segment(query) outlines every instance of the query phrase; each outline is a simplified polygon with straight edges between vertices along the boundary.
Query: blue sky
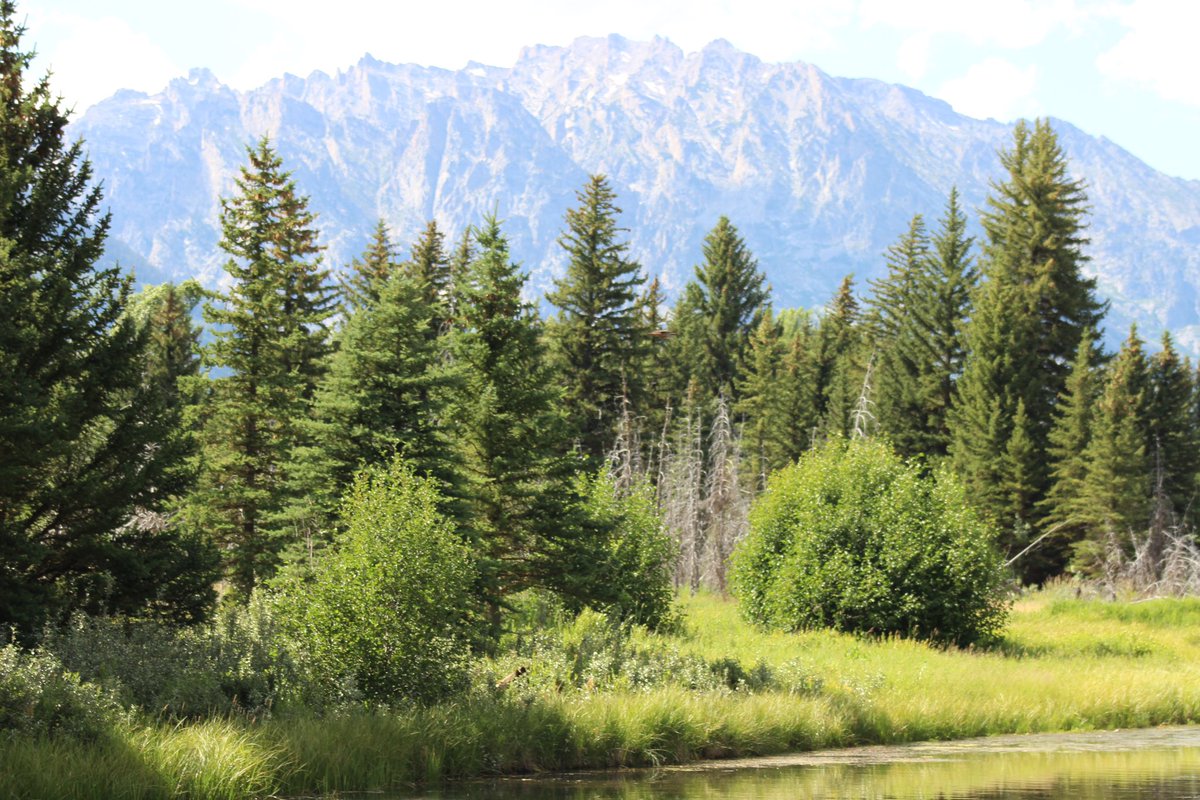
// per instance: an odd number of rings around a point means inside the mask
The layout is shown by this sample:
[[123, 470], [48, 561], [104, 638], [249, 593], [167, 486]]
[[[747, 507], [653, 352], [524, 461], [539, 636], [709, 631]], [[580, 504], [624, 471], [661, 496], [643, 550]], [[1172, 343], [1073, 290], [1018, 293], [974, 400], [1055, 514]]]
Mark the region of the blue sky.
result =
[[622, 0], [585, 4], [528, 0], [441, 3], [368, 0], [209, 0], [205, 4], [148, 0], [43, 0], [18, 6], [27, 23], [26, 43], [38, 47], [37, 69], [53, 68], [55, 88], [79, 111], [122, 87], [154, 92], [192, 67], [208, 67], [234, 88], [249, 89], [285, 72], [303, 75], [318, 69], [333, 73], [356, 62], [366, 51], [385, 61], [460, 68], [469, 60], [503, 66], [511, 65], [525, 44], [566, 44], [578, 36], [617, 33], [637, 40], [662, 35], [690, 52], [719, 37], [768, 61], [805, 60], [834, 75], [877, 78], [909, 85], [946, 100], [962, 113], [1008, 121], [1021, 116], [1052, 115], [1111, 139], [1163, 172], [1200, 180], [1200, 3], [1178, 0], [876, 0], [769, 2], [761, 0]]

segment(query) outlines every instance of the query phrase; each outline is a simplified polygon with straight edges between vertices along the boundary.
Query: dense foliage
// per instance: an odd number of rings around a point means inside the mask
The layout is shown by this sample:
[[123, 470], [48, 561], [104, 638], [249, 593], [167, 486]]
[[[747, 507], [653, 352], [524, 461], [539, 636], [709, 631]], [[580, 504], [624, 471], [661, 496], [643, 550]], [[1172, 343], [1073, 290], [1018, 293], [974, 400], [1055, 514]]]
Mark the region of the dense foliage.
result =
[[881, 442], [832, 440], [776, 474], [751, 513], [751, 531], [734, 555], [733, 587], [750, 621], [787, 630], [821, 627], [876, 634], [897, 634], [961, 645], [995, 637], [1004, 621], [1004, 571], [986, 526], [968, 506], [962, 487], [946, 471], [927, 476], [917, 464], [906, 463]]
[[330, 549], [318, 556], [310, 577], [300, 574], [283, 584], [280, 606], [285, 624], [321, 680], [329, 687], [347, 686], [369, 701], [436, 700], [463, 686], [467, 669], [467, 638], [464, 631], [476, 569], [468, 549], [455, 533], [452, 523], [438, 511], [439, 497], [432, 481], [417, 476], [398, 459], [388, 466], [365, 471], [355, 481], [345, 499], [342, 513], [345, 523]]

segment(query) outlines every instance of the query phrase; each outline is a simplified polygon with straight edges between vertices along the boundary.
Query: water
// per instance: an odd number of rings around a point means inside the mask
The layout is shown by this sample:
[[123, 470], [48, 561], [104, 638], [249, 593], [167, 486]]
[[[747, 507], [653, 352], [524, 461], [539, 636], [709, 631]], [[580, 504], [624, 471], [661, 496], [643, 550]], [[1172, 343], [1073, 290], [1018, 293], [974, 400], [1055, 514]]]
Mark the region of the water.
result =
[[683, 767], [463, 783], [423, 797], [433, 800], [792, 800], [816, 798], [868, 800], [874, 798], [983, 800], [997, 797], [1035, 800], [1130, 800], [1147, 797], [1162, 800], [1200, 799], [1200, 726], [1099, 733], [994, 737], [959, 742], [860, 748], [739, 761], [709, 762]]

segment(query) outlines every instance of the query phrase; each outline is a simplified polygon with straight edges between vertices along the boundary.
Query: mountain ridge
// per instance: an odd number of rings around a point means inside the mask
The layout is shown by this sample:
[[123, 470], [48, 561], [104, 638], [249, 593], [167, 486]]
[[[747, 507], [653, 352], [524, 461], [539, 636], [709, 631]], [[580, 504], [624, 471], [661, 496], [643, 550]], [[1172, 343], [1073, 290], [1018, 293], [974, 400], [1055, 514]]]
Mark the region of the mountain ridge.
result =
[[[368, 55], [336, 74], [282, 75], [251, 91], [233, 91], [207, 69], [194, 69], [155, 94], [120, 92], [87, 110], [76, 122], [114, 214], [111, 252], [149, 281], [197, 276], [210, 286], [220, 282], [223, 259], [218, 247], [219, 196], [230, 194], [248, 142], [269, 134], [317, 213], [330, 264], [340, 268], [357, 255], [378, 218], [388, 221], [399, 244], [411, 242], [430, 217], [453, 235], [491, 210], [505, 218], [514, 254], [532, 274], [531, 291], [543, 291], [564, 265], [556, 241], [564, 214], [589, 173], [604, 172], [617, 190], [633, 254], [674, 293], [689, 278], [704, 235], [723, 213], [738, 226], [769, 277], [778, 305], [823, 305], [846, 272], [863, 282], [884, 272], [883, 252], [916, 212], [935, 220], [951, 186], [957, 185], [967, 209], [982, 207], [990, 181], [1002, 177], [997, 152], [1011, 137], [1011, 125], [959, 115], [948, 103], [901, 85], [865, 78], [836, 78], [805, 62], [765, 62], [720, 39], [690, 54], [662, 37], [642, 43], [615, 36], [580, 38], [568, 45], [524, 47], [511, 68], [469, 63], [459, 71], [385, 62]], [[1075, 176], [1085, 179], [1092, 210], [1090, 269], [1113, 304], [1108, 337], [1117, 341], [1134, 320], [1151, 339], [1168, 325], [1192, 353], [1200, 344], [1200, 183], [1158, 173], [1109, 140], [1054, 119]]]

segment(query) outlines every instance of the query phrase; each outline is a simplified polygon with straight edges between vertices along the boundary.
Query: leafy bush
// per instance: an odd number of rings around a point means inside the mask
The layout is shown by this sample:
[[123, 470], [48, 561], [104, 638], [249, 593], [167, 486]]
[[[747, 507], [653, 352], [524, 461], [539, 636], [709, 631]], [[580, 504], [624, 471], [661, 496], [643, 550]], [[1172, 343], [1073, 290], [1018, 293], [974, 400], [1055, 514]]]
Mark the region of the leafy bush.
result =
[[343, 500], [344, 529], [316, 562], [310, 577], [297, 576], [281, 582], [280, 612], [300, 657], [332, 692], [351, 682], [364, 699], [380, 702], [407, 699], [432, 702], [466, 685], [468, 660], [464, 621], [469, 611], [475, 570], [468, 551], [438, 507], [441, 500], [432, 481], [418, 477], [399, 459], [388, 467], [363, 471]]
[[232, 605], [221, 609], [212, 623], [183, 629], [150, 619], [76, 616], [64, 629], [47, 631], [43, 644], [69, 669], [86, 681], [99, 684], [122, 702], [152, 716], [172, 718], [195, 718], [235, 712], [263, 713], [286, 697], [313, 694], [303, 691], [303, 680], [273, 617], [267, 597], [256, 593], [247, 606]]
[[1002, 593], [1004, 570], [988, 529], [968, 507], [962, 487], [945, 471], [930, 476], [896, 456], [886, 444], [874, 441], [832, 441], [775, 474], [751, 512], [751, 532], [734, 553], [732, 585], [749, 620], [780, 629], [830, 627], [844, 631], [893, 634], [963, 645], [996, 635], [1007, 612]]
[[11, 644], [0, 648], [0, 736], [67, 736], [84, 740], [93, 740], [103, 735], [119, 720], [121, 713], [118, 703], [100, 687], [82, 682], [77, 674], [66, 671], [54, 656], [42, 650], [26, 652]]
[[599, 607], [620, 620], [658, 629], [670, 627], [675, 620], [672, 610], [673, 592], [672, 577], [676, 548], [665, 528], [656, 506], [652, 487], [644, 482], [625, 492], [619, 492], [607, 470], [593, 476], [580, 476], [580, 494], [584, 497], [588, 515], [605, 534], [599, 540], [594, 552], [585, 547], [585, 563], [581, 563], [578, 573], [588, 586], [575, 597], [582, 601], [574, 608], [577, 612], [584, 605]]
[[[475, 677], [476, 688], [486, 690], [503, 677], [521, 675], [505, 692], [528, 698], [573, 689], [587, 691], [643, 691], [669, 686], [706, 692], [759, 691], [777, 686], [771, 671], [762, 662], [748, 669], [735, 659], [726, 657], [708, 660], [698, 655], [681, 652], [677, 646], [652, 635], [645, 627], [622, 622], [602, 612], [587, 608], [573, 616], [562, 617], [552, 612], [548, 617], [558, 620], [549, 626], [536, 624], [547, 619], [547, 606], [539, 601], [530, 629], [505, 636], [505, 653], [493, 661], [480, 662]], [[525, 599], [526, 612], [531, 604]]]

